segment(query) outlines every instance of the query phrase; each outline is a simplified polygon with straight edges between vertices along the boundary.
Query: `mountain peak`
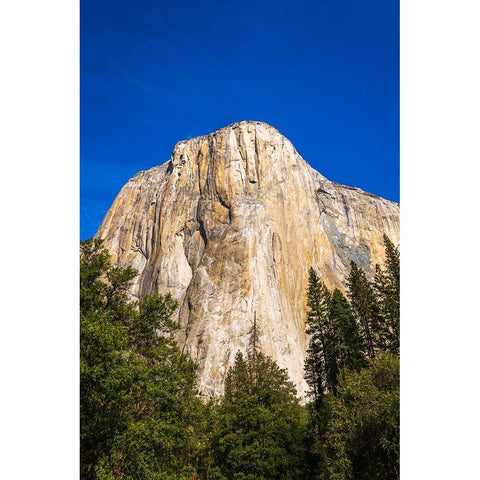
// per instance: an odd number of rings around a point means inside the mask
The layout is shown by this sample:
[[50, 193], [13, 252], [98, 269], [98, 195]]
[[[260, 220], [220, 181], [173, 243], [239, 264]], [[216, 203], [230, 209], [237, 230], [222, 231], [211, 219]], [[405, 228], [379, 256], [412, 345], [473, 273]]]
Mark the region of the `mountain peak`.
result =
[[242, 121], [224, 127], [210, 134], [178, 142], [168, 163], [137, 175], [124, 186], [100, 226], [97, 236], [103, 238], [115, 264], [132, 266], [139, 272], [131, 291], [132, 296], [141, 297], [149, 293], [171, 293], [179, 302], [177, 316], [180, 326], [177, 342], [199, 365], [200, 389], [205, 396], [215, 396], [222, 392], [226, 374], [238, 350], [246, 353], [255, 319], [258, 330], [259, 349], [287, 370], [300, 395], [306, 391], [303, 368], [308, 341], [305, 328], [308, 269], [313, 266], [329, 288], [344, 288], [352, 259], [372, 276], [374, 264], [383, 262], [383, 233], [395, 243], [399, 243], [399, 208], [397, 204], [327, 180], [304, 161], [289, 141], [268, 123], [253, 121]]
[[277, 128], [263, 121], [247, 120], [239, 121], [220, 128], [208, 134], [193, 137], [179, 141], [176, 145], [175, 148], [180, 145], [187, 143], [197, 143], [202, 141], [207, 138], [212, 138], [232, 132], [239, 131], [248, 131], [252, 133], [257, 132], [265, 134], [270, 134], [272, 138], [276, 137], [289, 141], [280, 132]]
[[278, 129], [267, 122], [254, 120], [244, 120], [236, 122], [235, 122], [219, 129], [217, 131], [222, 129], [231, 128], [235, 128], [249, 125], [262, 127], [274, 129], [278, 131]]

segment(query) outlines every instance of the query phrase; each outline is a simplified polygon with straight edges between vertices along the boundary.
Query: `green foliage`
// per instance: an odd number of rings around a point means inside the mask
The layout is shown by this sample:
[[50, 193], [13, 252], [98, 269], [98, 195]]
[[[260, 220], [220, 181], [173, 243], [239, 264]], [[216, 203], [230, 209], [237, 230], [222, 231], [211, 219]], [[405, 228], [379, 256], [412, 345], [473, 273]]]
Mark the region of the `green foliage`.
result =
[[367, 279], [363, 270], [358, 267], [356, 263], [352, 261], [350, 273], [347, 282], [348, 295], [352, 309], [359, 325], [366, 354], [369, 359], [373, 359], [379, 343], [379, 332], [381, 327], [378, 303], [373, 286]]
[[330, 293], [325, 285], [319, 278], [314, 269], [310, 267], [307, 296], [307, 305], [309, 309], [307, 315], [307, 328], [306, 333], [311, 335], [304, 366], [305, 370], [305, 378], [310, 388], [309, 393], [315, 403], [319, 404], [326, 393], [332, 386], [331, 382], [334, 375], [331, 370], [333, 367], [331, 360], [330, 352], [329, 315], [329, 305], [331, 297]]
[[337, 374], [333, 380], [333, 385], [336, 386], [338, 379], [338, 372], [345, 368], [353, 370], [358, 370], [365, 365], [365, 357], [363, 353], [363, 345], [356, 321], [349, 303], [340, 290], [335, 289], [332, 294], [329, 309], [329, 324], [331, 325], [332, 337], [331, 342], [334, 346], [334, 351]]
[[194, 363], [179, 351], [172, 337], [175, 326], [170, 317], [178, 304], [171, 296], [147, 296], [139, 302], [129, 302], [127, 292], [136, 273], [133, 269], [112, 266], [100, 240], [94, 239], [81, 243], [80, 278], [80, 309], [81, 453], [81, 479], [182, 479], [193, 478], [203, 448], [204, 436], [200, 429], [205, 418], [205, 408], [196, 395], [196, 371]]
[[[81, 478], [85, 480], [174, 480], [260, 480], [320, 478], [324, 480], [387, 480], [399, 478], [399, 363], [399, 304], [400, 282], [399, 249], [385, 236], [386, 263], [383, 269], [377, 266], [374, 284], [369, 282], [362, 270], [353, 262], [347, 282], [348, 300], [337, 288], [331, 293], [312, 268], [309, 272], [307, 331], [310, 337], [305, 366], [305, 375], [313, 402], [307, 407], [301, 406], [286, 371], [259, 352], [259, 327], [255, 317], [247, 358], [239, 352], [226, 377], [224, 396], [216, 403], [203, 404], [197, 397], [195, 364], [178, 349], [173, 336], [178, 326], [171, 318], [178, 304], [171, 296], [147, 295], [138, 302], [131, 301], [127, 293], [137, 273], [132, 269], [112, 266], [107, 252], [99, 239], [82, 242], [80, 259], [81, 393]], [[313, 456], [317, 464], [314, 476], [312, 464]]]
[[250, 480], [299, 479], [308, 478], [307, 468], [308, 420], [306, 410], [297, 401], [293, 384], [289, 381], [286, 371], [279, 368], [272, 360], [260, 353], [256, 353], [255, 362], [250, 356], [245, 360], [242, 354], [238, 352], [234, 365], [229, 371], [226, 378], [225, 395], [218, 408], [218, 421], [213, 442], [216, 475], [212, 478], [234, 480]]
[[313, 401], [309, 406], [311, 430], [316, 435], [311, 450], [316, 462], [316, 476], [325, 480], [376, 479], [388, 480], [398, 478], [399, 442], [399, 400], [398, 369], [399, 337], [399, 320], [400, 268], [398, 248], [385, 236], [386, 261], [384, 269], [376, 268], [375, 282], [371, 284], [363, 271], [353, 261], [347, 283], [348, 301], [338, 289], [329, 293], [312, 269], [309, 274], [307, 331], [311, 336], [305, 364], [306, 379], [310, 386]]
[[382, 347], [398, 354], [400, 345], [400, 254], [399, 250], [385, 234], [384, 240], [386, 260], [384, 270], [377, 265], [375, 279], [375, 289], [377, 296], [384, 328], [382, 334]]
[[305, 378], [310, 387], [310, 395], [318, 409], [324, 395], [329, 391], [335, 391], [339, 373], [342, 368], [360, 369], [364, 362], [364, 356], [362, 352], [362, 342], [354, 316], [348, 301], [337, 288], [331, 294], [312, 268], [310, 268], [307, 301], [309, 309], [307, 316], [307, 333], [311, 335], [305, 362]]
[[330, 480], [391, 480], [399, 478], [399, 358], [387, 352], [382, 352], [371, 362], [371, 366], [358, 372], [347, 371], [337, 386], [337, 395], [327, 395], [324, 411], [326, 426], [323, 438], [323, 453], [322, 478]]

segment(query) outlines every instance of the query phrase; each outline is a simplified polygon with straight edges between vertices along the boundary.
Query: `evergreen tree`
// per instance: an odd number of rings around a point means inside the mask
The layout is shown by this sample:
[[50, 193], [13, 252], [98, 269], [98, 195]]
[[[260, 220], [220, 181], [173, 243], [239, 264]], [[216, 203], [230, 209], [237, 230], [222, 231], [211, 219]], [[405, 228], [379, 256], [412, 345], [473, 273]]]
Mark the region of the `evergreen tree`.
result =
[[348, 294], [351, 306], [359, 325], [366, 355], [369, 359], [373, 359], [379, 343], [379, 332], [380, 326], [379, 309], [373, 287], [366, 277], [362, 269], [359, 268], [356, 263], [352, 261], [350, 273], [347, 282]]
[[196, 472], [204, 442], [200, 427], [205, 417], [204, 407], [196, 395], [196, 369], [194, 363], [179, 351], [172, 336], [175, 325], [170, 318], [177, 304], [170, 296], [147, 296], [139, 302], [130, 302], [127, 293], [136, 272], [132, 269], [111, 266], [109, 256], [99, 239], [82, 242], [80, 265], [80, 353], [81, 479], [131, 479], [187, 479]]
[[307, 328], [306, 333], [311, 336], [305, 361], [305, 378], [310, 388], [309, 394], [312, 398], [315, 405], [319, 405], [322, 399], [331, 386], [331, 380], [332, 376], [328, 369], [332, 367], [332, 363], [329, 357], [330, 349], [329, 341], [331, 337], [328, 330], [330, 293], [325, 285], [319, 278], [313, 268], [310, 268], [309, 275], [307, 297], [307, 305], [309, 309], [307, 315]]
[[399, 479], [399, 359], [388, 352], [380, 352], [369, 367], [357, 372], [345, 371], [345, 376], [339, 382], [336, 396], [330, 394], [326, 397], [323, 411], [326, 425], [322, 438], [322, 451], [321, 478], [325, 480], [392, 480]]
[[225, 385], [225, 394], [218, 407], [218, 421], [213, 443], [213, 449], [216, 468], [214, 478], [225, 480], [252, 480], [299, 479], [308, 478], [307, 446], [308, 442], [307, 416], [305, 408], [299, 405], [293, 384], [289, 380], [286, 371], [281, 369], [270, 359], [257, 351], [255, 363], [250, 355], [246, 358], [239, 352], [236, 357], [234, 366], [228, 372]]
[[[322, 284], [312, 269], [310, 273], [308, 304], [314, 307], [322, 304], [321, 315], [310, 315], [315, 321], [310, 323], [309, 331], [314, 332], [310, 341], [305, 364], [306, 378], [312, 389], [313, 402], [308, 407], [310, 415], [311, 430], [315, 436], [311, 449], [312, 457], [318, 465], [322, 463], [322, 455], [323, 447], [322, 438], [326, 427], [325, 420], [325, 406], [322, 401], [328, 393], [335, 395], [337, 391], [337, 384], [346, 367], [358, 371], [366, 362], [361, 339], [353, 313], [347, 300], [341, 292], [336, 288], [331, 295]], [[318, 381], [321, 387], [325, 386], [321, 396], [316, 396], [312, 379]], [[321, 302], [317, 301], [320, 296]], [[317, 293], [321, 291], [321, 296]]]
[[254, 368], [259, 348], [259, 334], [260, 336], [259, 326], [257, 320], [256, 312], [255, 311], [253, 325], [250, 334], [250, 340], [248, 348], [248, 354]]
[[239, 350], [235, 357], [234, 365], [227, 373], [225, 381], [224, 400], [228, 402], [234, 402], [240, 397], [253, 392], [253, 385], [251, 379], [252, 374], [251, 367], [246, 360], [241, 352]]
[[375, 288], [379, 303], [380, 311], [384, 327], [382, 334], [382, 347], [389, 350], [398, 355], [400, 344], [400, 254], [399, 250], [385, 234], [384, 241], [386, 258], [384, 270], [378, 265], [376, 265]]
[[332, 332], [332, 342], [335, 346], [335, 351], [336, 375], [333, 380], [335, 387], [338, 381], [338, 372], [345, 368], [352, 370], [358, 370], [365, 365], [365, 357], [363, 353], [362, 342], [356, 321], [351, 308], [347, 300], [343, 294], [339, 289], [335, 289], [332, 294], [329, 309], [329, 322]]
[[305, 377], [311, 389], [310, 393], [316, 406], [321, 402], [321, 398], [329, 391], [335, 391], [339, 373], [342, 368], [347, 367], [358, 370], [364, 363], [364, 356], [362, 352], [362, 342], [353, 313], [347, 300], [337, 288], [331, 294], [312, 268], [310, 270], [307, 303], [310, 309], [307, 315], [307, 333], [312, 335], [310, 340], [305, 363]]

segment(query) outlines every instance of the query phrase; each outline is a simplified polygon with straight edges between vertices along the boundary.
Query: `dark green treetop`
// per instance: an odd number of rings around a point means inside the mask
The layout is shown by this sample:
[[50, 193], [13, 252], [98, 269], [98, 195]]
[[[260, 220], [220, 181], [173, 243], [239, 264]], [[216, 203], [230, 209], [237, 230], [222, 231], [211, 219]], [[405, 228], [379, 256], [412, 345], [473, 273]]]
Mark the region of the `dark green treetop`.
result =
[[308, 434], [306, 410], [297, 402], [294, 385], [288, 380], [287, 372], [281, 369], [269, 358], [258, 351], [254, 362], [250, 354], [246, 359], [238, 352], [233, 366], [226, 375], [225, 394], [219, 406], [217, 424], [213, 446], [217, 478], [231, 480], [306, 479], [307, 469]]

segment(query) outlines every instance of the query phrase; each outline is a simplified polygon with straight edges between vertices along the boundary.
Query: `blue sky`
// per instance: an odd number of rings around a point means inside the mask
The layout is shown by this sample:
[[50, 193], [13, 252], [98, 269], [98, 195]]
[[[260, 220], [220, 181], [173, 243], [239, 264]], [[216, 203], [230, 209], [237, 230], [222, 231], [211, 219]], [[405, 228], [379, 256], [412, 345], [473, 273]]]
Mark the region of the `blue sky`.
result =
[[357, 187], [394, 201], [399, 201], [399, 16], [397, 0], [300, 0], [296, 1], [242, 0], [163, 1], [81, 0], [80, 23], [81, 34], [80, 157], [80, 234], [82, 239], [92, 237], [120, 189], [136, 172], [164, 163], [179, 140], [209, 133], [225, 125], [242, 120], [258, 120], [270, 123], [290, 139], [303, 158], [330, 180]]

